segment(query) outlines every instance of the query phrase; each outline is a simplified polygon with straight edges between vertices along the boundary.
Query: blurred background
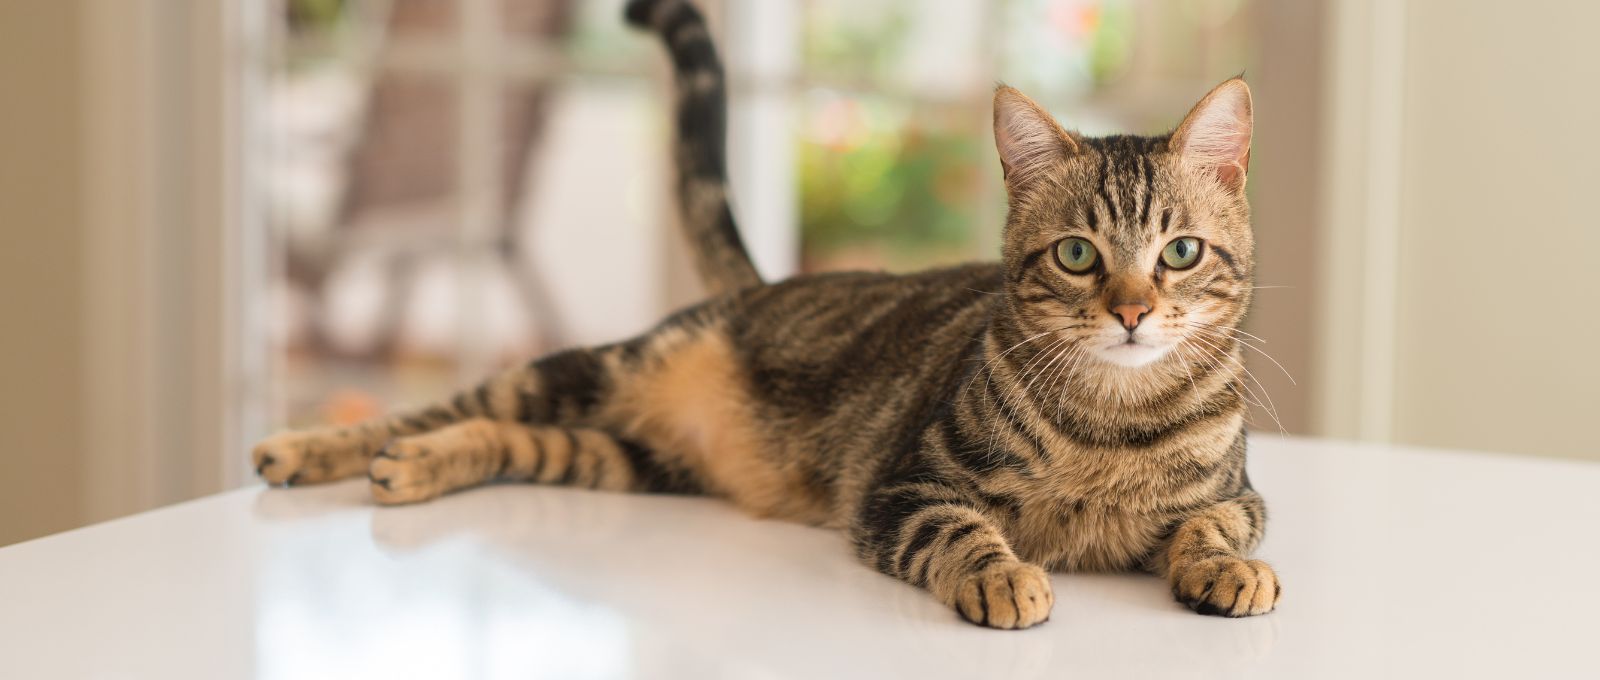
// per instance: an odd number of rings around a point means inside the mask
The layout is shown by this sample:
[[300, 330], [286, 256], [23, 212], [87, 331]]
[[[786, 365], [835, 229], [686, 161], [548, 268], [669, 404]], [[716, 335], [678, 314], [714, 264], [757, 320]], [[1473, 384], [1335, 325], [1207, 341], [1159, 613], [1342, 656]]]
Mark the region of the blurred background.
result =
[[[619, 0], [10, 0], [0, 3], [0, 492], [0, 545], [250, 483], [248, 445], [275, 429], [352, 422], [471, 383], [500, 366], [569, 345], [622, 339], [701, 295], [672, 225], [669, 74], [659, 44], [622, 26]], [[1589, 194], [1597, 178], [1600, 52], [1585, 28], [1600, 23], [1600, 3], [1418, 0], [703, 0], [730, 74], [734, 209], [765, 277], [856, 267], [902, 271], [995, 256], [1005, 199], [990, 134], [990, 93], [998, 80], [1019, 87], [1084, 133], [1167, 131], [1215, 83], [1244, 71], [1256, 94], [1257, 128], [1249, 186], [1258, 241], [1259, 293], [1247, 330], [1265, 340], [1249, 364], [1262, 392], [1256, 430], [1530, 455], [1600, 459], [1587, 418], [1600, 403], [1587, 256], [1600, 250]]]

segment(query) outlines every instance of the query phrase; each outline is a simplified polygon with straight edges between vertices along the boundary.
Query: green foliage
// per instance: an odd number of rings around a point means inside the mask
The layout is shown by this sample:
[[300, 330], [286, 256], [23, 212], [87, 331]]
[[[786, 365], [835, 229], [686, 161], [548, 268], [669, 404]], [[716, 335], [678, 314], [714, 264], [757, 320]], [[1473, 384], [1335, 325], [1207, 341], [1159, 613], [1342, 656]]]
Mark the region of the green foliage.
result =
[[328, 31], [334, 29], [341, 20], [345, 9], [346, 0], [287, 0], [285, 7], [290, 26], [297, 31]]
[[852, 146], [833, 145], [809, 139], [801, 140], [799, 152], [802, 239], [806, 252], [826, 256], [852, 250], [870, 250], [892, 255], [894, 266], [919, 266], [951, 252], [971, 249], [976, 227], [977, 189], [976, 172], [982, 159], [979, 140], [971, 133], [921, 125], [914, 120], [901, 128], [873, 131]]
[[802, 46], [804, 59], [811, 76], [842, 80], [885, 79], [903, 50], [910, 23], [908, 13], [918, 9], [894, 3], [860, 4], [839, 2], [820, 2], [808, 6]]

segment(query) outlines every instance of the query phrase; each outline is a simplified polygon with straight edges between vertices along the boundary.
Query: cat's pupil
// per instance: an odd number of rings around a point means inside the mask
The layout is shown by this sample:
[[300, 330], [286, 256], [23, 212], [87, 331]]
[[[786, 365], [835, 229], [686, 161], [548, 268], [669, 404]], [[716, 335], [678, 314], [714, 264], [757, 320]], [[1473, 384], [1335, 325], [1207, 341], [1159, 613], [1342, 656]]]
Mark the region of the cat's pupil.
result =
[[1082, 244], [1075, 243], [1072, 247], [1072, 256], [1074, 260], [1081, 260], [1084, 255], [1084, 249]]
[[1175, 251], [1176, 255], [1180, 258], [1186, 257], [1187, 253], [1187, 244], [1180, 240], [1176, 245]]

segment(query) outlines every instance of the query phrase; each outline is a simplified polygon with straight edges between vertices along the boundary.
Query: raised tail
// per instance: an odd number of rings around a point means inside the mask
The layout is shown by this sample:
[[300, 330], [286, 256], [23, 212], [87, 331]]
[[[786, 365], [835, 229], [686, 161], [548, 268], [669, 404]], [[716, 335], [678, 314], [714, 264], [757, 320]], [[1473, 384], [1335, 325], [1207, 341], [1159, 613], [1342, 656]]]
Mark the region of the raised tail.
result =
[[763, 283], [741, 239], [727, 199], [727, 178], [725, 152], [726, 122], [726, 94], [724, 73], [702, 14], [687, 0], [630, 0], [624, 12], [629, 23], [656, 32], [662, 39], [672, 60], [675, 74], [677, 132], [674, 143], [681, 224], [694, 252], [697, 274], [712, 294], [720, 294]]

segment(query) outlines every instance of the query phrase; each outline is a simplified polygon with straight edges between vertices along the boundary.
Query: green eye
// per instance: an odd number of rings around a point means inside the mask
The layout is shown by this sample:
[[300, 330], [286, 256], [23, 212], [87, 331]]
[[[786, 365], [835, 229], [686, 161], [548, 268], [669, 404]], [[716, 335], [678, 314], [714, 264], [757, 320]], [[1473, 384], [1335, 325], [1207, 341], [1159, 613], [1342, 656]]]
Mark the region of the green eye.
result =
[[1191, 267], [1198, 261], [1202, 248], [1202, 242], [1197, 238], [1185, 237], [1172, 240], [1163, 250], [1161, 256], [1164, 263], [1170, 269], [1179, 270]]
[[1093, 244], [1084, 239], [1074, 237], [1062, 240], [1056, 246], [1056, 252], [1057, 260], [1063, 268], [1072, 273], [1079, 274], [1085, 273], [1093, 269], [1097, 261], [1097, 252]]

